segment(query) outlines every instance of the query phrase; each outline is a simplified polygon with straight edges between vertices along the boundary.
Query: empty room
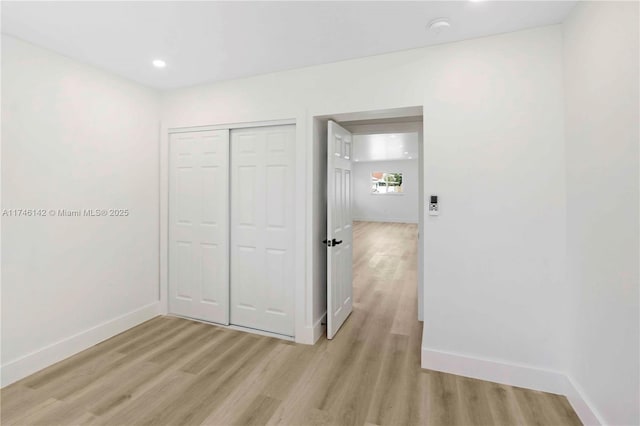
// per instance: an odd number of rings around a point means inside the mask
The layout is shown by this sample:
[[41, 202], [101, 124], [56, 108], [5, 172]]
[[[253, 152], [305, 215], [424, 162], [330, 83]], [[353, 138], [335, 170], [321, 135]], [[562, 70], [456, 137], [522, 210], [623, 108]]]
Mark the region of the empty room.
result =
[[462, 0], [458, 1], [236, 1], [1, 1], [1, 13], [0, 424], [5, 425], [368, 425], [640, 425], [640, 1], [520, 1]]

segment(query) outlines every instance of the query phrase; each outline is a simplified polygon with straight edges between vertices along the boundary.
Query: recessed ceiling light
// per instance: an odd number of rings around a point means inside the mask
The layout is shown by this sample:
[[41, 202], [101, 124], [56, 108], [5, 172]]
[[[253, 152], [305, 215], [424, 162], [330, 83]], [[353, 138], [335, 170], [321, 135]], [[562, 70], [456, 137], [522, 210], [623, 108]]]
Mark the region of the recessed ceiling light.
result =
[[357, 162], [360, 160], [356, 159], [353, 161]]
[[153, 66], [157, 68], [162, 68], [166, 67], [166, 63], [164, 60], [158, 59], [156, 59], [152, 61]]
[[405, 155], [409, 153], [405, 151], [404, 153]]
[[409, 155], [408, 159], [412, 159], [411, 155], [410, 157]]

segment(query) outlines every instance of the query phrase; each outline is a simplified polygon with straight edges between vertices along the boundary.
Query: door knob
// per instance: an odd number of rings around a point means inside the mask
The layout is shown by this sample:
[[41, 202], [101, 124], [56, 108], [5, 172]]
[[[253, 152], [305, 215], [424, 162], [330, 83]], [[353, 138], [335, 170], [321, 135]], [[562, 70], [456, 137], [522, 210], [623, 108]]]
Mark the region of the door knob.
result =
[[332, 246], [335, 246], [340, 244], [344, 242], [341, 240], [336, 240], [335, 237], [332, 241]]

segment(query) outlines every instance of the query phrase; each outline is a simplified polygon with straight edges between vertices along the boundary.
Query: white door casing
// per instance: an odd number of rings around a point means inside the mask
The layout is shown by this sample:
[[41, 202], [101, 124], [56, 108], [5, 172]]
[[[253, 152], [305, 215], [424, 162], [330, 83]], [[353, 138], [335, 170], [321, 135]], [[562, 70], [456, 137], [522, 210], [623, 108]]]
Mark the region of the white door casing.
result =
[[351, 133], [334, 122], [328, 121], [327, 196], [327, 338], [332, 339], [352, 311], [353, 300], [352, 277], [353, 226], [352, 215], [352, 189], [353, 185], [351, 172], [352, 150], [353, 146]]
[[229, 130], [214, 130], [177, 133], [170, 135], [169, 182], [169, 313], [222, 324], [229, 324], [229, 210]]
[[295, 125], [262, 127], [231, 130], [231, 324], [289, 336], [294, 336], [294, 293], [295, 289], [294, 274], [295, 215], [294, 210], [295, 174]]

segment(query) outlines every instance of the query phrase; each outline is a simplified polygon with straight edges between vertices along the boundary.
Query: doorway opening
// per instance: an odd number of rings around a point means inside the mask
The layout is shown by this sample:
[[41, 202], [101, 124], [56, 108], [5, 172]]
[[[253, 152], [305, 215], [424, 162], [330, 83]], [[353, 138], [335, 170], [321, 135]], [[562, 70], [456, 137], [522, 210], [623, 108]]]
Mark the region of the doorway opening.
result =
[[423, 168], [423, 121], [421, 108], [315, 117], [314, 122], [318, 159], [325, 159], [314, 165], [320, 181], [324, 180], [325, 186], [317, 189], [324, 197], [318, 196], [318, 210], [327, 212], [320, 219], [316, 230], [322, 238], [318, 253], [325, 252], [319, 268], [325, 267], [326, 309], [326, 334], [328, 339], [359, 336], [363, 333], [387, 333], [415, 336], [419, 342], [421, 333], [423, 281], [422, 266], [422, 226], [424, 213]]

